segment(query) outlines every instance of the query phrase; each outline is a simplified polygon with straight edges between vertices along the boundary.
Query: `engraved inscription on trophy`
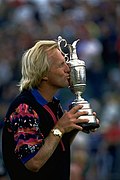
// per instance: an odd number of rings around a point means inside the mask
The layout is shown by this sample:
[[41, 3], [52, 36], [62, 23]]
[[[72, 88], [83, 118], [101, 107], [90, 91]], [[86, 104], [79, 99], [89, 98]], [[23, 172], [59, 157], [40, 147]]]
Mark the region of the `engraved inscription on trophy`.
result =
[[74, 100], [69, 107], [70, 109], [78, 104], [81, 104], [83, 106], [81, 110], [78, 111], [82, 111], [84, 110], [88, 112], [88, 115], [84, 115], [80, 116], [80, 119], [89, 119], [89, 122], [87, 123], [80, 123], [80, 124], [86, 132], [92, 129], [98, 128], [99, 126], [96, 121], [96, 117], [93, 115], [92, 110], [89, 103], [81, 96], [84, 91], [85, 91], [86, 85], [86, 69], [85, 62], [82, 60], [78, 59], [77, 53], [76, 51], [76, 47], [77, 43], [79, 40], [74, 41], [72, 45], [71, 44], [67, 44], [67, 41], [60, 36], [58, 38], [58, 45], [60, 50], [65, 56], [65, 57], [69, 54], [66, 54], [62, 51], [61, 46], [61, 42], [64, 42], [64, 46], [68, 46], [70, 54], [70, 56], [71, 57], [67, 58], [67, 63], [69, 64], [70, 70], [70, 85], [69, 87], [71, 91], [75, 96], [75, 98]]

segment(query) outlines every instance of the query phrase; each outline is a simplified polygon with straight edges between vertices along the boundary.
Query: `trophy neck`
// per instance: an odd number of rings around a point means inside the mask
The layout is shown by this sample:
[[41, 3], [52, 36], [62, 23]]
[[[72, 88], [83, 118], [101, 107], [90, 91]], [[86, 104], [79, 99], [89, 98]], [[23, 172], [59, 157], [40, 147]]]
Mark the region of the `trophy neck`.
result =
[[82, 92], [78, 91], [79, 92], [75, 92], [75, 100], [78, 101], [83, 101], [84, 100], [81, 96]]

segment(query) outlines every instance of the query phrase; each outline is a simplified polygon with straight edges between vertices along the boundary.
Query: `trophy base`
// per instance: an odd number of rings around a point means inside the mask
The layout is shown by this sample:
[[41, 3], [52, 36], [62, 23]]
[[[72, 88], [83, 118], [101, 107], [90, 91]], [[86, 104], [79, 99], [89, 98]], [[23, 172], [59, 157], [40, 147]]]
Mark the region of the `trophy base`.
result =
[[78, 126], [79, 124], [82, 128], [83, 126], [83, 132], [88, 133], [92, 130], [96, 130], [94, 129], [99, 128], [99, 125], [96, 120], [96, 117], [93, 115], [92, 110], [89, 103], [87, 101], [81, 100], [83, 101], [77, 101], [71, 102], [73, 103], [69, 106], [69, 110], [70, 109], [78, 104], [81, 104], [83, 106], [82, 109], [78, 110], [79, 112], [83, 111], [87, 111], [89, 113], [86, 115], [82, 115], [81, 114], [80, 119], [87, 119], [90, 121], [86, 123], [78, 123]]
[[95, 122], [91, 123], [79, 123], [79, 125], [83, 128], [83, 132], [90, 133], [88, 132], [97, 128], [99, 128], [99, 124], [98, 124]]
[[87, 123], [79, 123], [79, 125], [83, 128], [83, 132], [90, 133], [88, 132], [97, 128], [99, 128], [99, 124], [97, 124], [96, 119], [96, 117], [95, 116], [91, 114], [92, 115], [86, 115], [80, 116], [80, 119], [89, 119], [89, 122]]

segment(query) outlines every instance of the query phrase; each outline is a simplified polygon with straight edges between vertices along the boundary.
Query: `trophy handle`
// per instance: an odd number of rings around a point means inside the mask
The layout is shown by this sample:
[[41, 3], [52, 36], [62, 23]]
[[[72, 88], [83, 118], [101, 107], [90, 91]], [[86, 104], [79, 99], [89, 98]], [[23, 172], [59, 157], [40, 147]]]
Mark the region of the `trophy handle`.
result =
[[68, 45], [67, 41], [60, 36], [58, 36], [58, 46], [61, 53], [65, 56], [66, 62], [70, 61], [69, 60], [68, 53], [63, 52], [63, 50], [61, 48], [61, 44], [63, 41], [64, 45], [63, 47], [67, 47]]

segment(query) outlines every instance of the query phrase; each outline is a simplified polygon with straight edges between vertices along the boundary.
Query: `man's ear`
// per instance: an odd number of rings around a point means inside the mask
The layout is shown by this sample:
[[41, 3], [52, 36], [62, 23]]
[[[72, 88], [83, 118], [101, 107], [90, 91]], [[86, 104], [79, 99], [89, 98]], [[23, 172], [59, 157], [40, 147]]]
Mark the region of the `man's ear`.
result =
[[46, 76], [42, 78], [45, 82], [46, 81], [48, 80], [48, 76], [47, 78]]

